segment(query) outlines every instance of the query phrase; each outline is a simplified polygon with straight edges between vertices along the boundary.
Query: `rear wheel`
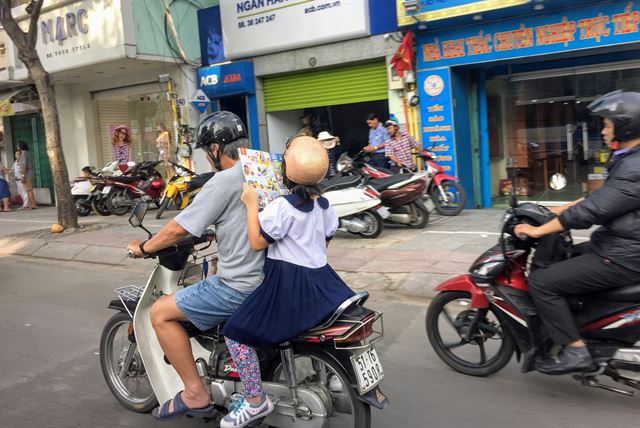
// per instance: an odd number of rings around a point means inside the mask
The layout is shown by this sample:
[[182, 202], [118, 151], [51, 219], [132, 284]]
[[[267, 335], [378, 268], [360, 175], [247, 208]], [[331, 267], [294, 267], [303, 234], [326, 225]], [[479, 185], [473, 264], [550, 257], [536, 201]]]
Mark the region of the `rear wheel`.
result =
[[358, 233], [361, 237], [373, 239], [379, 236], [383, 229], [383, 221], [379, 214], [372, 210], [367, 210], [355, 216], [364, 223], [366, 228], [364, 231]]
[[421, 207], [421, 205], [414, 202], [408, 207], [412, 210], [411, 217], [411, 221], [408, 226], [411, 228], [422, 229], [427, 225], [429, 218], [429, 214], [426, 210]]
[[458, 182], [452, 181], [443, 181], [440, 186], [434, 185], [431, 189], [430, 194], [436, 210], [440, 215], [447, 216], [454, 216], [459, 214], [463, 209], [466, 202], [466, 194], [462, 186]]
[[104, 377], [109, 388], [113, 394], [123, 406], [132, 411], [143, 413], [149, 412], [158, 405], [157, 401], [135, 342], [130, 339], [129, 329], [132, 321], [128, 314], [121, 312], [112, 317], [106, 324], [103, 330], [100, 343], [100, 363]]
[[131, 208], [130, 202], [133, 200], [126, 189], [117, 189], [111, 191], [106, 198], [106, 204], [108, 208], [111, 213], [117, 216], [121, 216], [127, 214]]
[[[371, 424], [371, 413], [370, 406], [359, 400], [349, 378], [342, 368], [333, 360], [322, 354], [308, 351], [295, 354], [295, 364], [296, 376], [299, 386], [306, 387], [321, 393], [330, 399], [326, 423], [322, 426], [326, 428], [369, 428]], [[266, 379], [275, 382], [286, 384], [286, 380], [281, 361], [267, 373]]]
[[106, 204], [106, 198], [101, 196], [99, 197], [95, 197], [92, 199], [91, 206], [93, 210], [97, 214], [101, 216], [107, 216], [111, 215], [111, 213], [108, 208]]
[[87, 198], [84, 196], [75, 196], [74, 199], [75, 204], [78, 216], [83, 217], [90, 215], [92, 210], [90, 204], [87, 203]]
[[428, 338], [434, 350], [444, 362], [458, 372], [474, 376], [488, 376], [502, 369], [510, 360], [514, 350], [514, 345], [511, 336], [503, 330], [499, 320], [491, 308], [481, 309], [470, 308], [470, 293], [459, 291], [439, 293], [428, 308], [426, 319], [426, 327]]

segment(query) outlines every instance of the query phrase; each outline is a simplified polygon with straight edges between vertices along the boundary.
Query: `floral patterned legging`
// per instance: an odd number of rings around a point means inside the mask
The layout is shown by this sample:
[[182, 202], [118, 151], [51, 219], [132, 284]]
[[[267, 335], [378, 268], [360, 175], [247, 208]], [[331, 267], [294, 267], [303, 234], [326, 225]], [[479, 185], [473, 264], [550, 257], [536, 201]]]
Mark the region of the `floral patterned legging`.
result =
[[227, 345], [235, 364], [244, 388], [244, 393], [245, 397], [250, 398], [259, 396], [263, 394], [263, 386], [262, 386], [260, 369], [258, 357], [256, 352], [253, 348], [227, 338], [225, 338]]

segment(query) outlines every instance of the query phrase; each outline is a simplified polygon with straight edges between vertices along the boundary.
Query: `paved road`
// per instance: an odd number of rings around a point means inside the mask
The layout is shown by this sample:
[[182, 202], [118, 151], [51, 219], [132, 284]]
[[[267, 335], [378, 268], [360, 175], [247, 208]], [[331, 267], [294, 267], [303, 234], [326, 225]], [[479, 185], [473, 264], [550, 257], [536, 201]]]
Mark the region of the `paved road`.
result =
[[[98, 345], [101, 328], [112, 312], [105, 307], [115, 286], [140, 283], [146, 278], [142, 271], [68, 262], [53, 262], [14, 257], [0, 258], [0, 420], [3, 427], [159, 427], [150, 416], [128, 412], [110, 395], [99, 369]], [[424, 328], [425, 301], [400, 301], [387, 291], [373, 290], [371, 306], [385, 312], [386, 339], [378, 346], [386, 374], [383, 389], [393, 402], [385, 411], [373, 410], [373, 427], [384, 428], [460, 427], [489, 428], [513, 427], [524, 428], [563, 428], [640, 427], [640, 397], [628, 398], [605, 392], [586, 388], [565, 377], [553, 378], [536, 374], [520, 375], [514, 361], [502, 372], [488, 379], [473, 378], [454, 373], [440, 362], [426, 343]], [[201, 421], [182, 420], [162, 427], [200, 427]]]

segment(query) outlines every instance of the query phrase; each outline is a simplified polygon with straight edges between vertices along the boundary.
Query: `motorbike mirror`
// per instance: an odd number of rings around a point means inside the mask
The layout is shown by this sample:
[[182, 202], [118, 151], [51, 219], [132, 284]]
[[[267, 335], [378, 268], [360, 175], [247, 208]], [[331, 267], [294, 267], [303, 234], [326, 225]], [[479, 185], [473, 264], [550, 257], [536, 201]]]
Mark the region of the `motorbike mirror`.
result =
[[550, 179], [549, 185], [552, 190], [559, 191], [564, 189], [567, 185], [567, 180], [565, 176], [563, 174], [559, 173], [555, 173]]
[[142, 222], [146, 214], [149, 204], [146, 202], [138, 202], [134, 207], [131, 215], [129, 219], [129, 223], [134, 227], [142, 227]]

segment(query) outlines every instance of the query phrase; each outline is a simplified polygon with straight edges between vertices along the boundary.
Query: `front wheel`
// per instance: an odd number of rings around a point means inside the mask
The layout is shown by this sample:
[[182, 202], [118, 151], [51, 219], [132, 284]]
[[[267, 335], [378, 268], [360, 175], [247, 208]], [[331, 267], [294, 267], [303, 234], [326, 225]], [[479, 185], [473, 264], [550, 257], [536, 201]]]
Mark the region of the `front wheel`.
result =
[[106, 324], [103, 330], [100, 342], [100, 363], [104, 377], [109, 388], [113, 394], [123, 406], [132, 411], [145, 414], [155, 408], [158, 404], [137, 348], [136, 342], [130, 339], [129, 330], [132, 320], [127, 313], [120, 312], [112, 317]]
[[500, 371], [509, 361], [514, 351], [514, 346], [512, 338], [502, 327], [498, 318], [491, 308], [481, 309], [471, 308], [470, 294], [462, 291], [452, 291], [439, 293], [431, 303], [428, 309], [426, 319], [426, 327], [428, 338], [434, 350], [441, 359], [454, 370], [468, 375], [484, 377]]
[[355, 216], [365, 224], [365, 230], [358, 233], [362, 237], [371, 239], [375, 238], [380, 235], [383, 229], [383, 221], [379, 214], [372, 210], [367, 210]]
[[[299, 386], [308, 388], [323, 393], [319, 395], [330, 397], [329, 410], [326, 423], [322, 427], [329, 428], [370, 428], [371, 422], [371, 411], [369, 405], [359, 400], [349, 378], [343, 369], [332, 359], [322, 353], [309, 350], [295, 354], [295, 365], [296, 377]], [[286, 384], [286, 379], [281, 362], [269, 370], [265, 378], [271, 381]]]
[[156, 219], [160, 219], [165, 210], [167, 209], [173, 198], [169, 198], [165, 196], [164, 195], [159, 205], [158, 210], [156, 213], [155, 217]]
[[106, 198], [101, 196], [94, 197], [91, 202], [91, 206], [93, 210], [97, 214], [101, 216], [107, 216], [111, 215], [111, 213], [108, 208], [106, 204]]
[[106, 198], [106, 204], [108, 208], [111, 213], [117, 216], [121, 216], [127, 214], [132, 206], [128, 204], [132, 199], [127, 190], [125, 189], [118, 189], [110, 192]]
[[457, 216], [463, 209], [466, 202], [466, 194], [463, 187], [458, 182], [452, 181], [444, 181], [438, 186], [434, 185], [430, 191], [430, 195], [436, 210], [440, 215], [447, 216]]
[[424, 208], [422, 203], [419, 204], [414, 202], [410, 205], [411, 215], [411, 221], [408, 226], [411, 228], [420, 229], [424, 228], [427, 224], [429, 219], [429, 212]]

